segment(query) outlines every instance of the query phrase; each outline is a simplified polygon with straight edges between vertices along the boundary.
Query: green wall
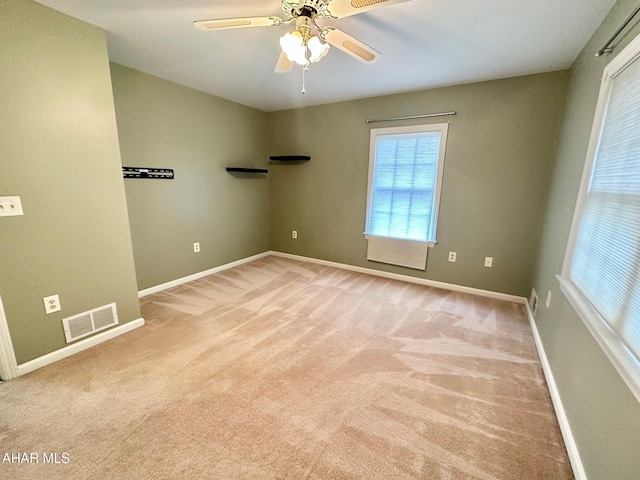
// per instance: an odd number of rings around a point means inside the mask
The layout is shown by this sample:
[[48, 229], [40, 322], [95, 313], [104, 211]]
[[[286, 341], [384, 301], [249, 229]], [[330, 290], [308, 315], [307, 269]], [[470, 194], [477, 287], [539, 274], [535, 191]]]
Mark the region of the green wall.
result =
[[[272, 113], [269, 117], [272, 155], [311, 154], [311, 161], [295, 165], [272, 164], [269, 177], [271, 188], [271, 248], [279, 251], [521, 296], [529, 296], [553, 157], [554, 140], [565, 98], [568, 72], [550, 73], [401, 94]], [[416, 123], [407, 121], [366, 124], [364, 120], [456, 110], [457, 116], [432, 119], [431, 124], [450, 120], [439, 221], [437, 246], [429, 250], [426, 272], [366, 261], [367, 244], [362, 234], [365, 222], [369, 152], [369, 132], [371, 128]], [[485, 255], [494, 257], [494, 267], [483, 267]], [[447, 262], [448, 251], [457, 251], [457, 263]], [[291, 239], [291, 230], [298, 230], [298, 240]]]
[[[124, 166], [171, 168], [175, 171], [175, 180], [125, 179], [125, 185], [139, 290], [158, 285], [269, 250], [269, 184], [266, 175], [233, 175], [225, 171], [226, 166], [267, 167], [268, 156], [265, 113], [112, 63], [111, 69], [122, 161]], [[193, 242], [200, 242], [201, 253], [193, 253]]]
[[[60, 319], [116, 301], [121, 325], [140, 317], [123, 181], [121, 177], [118, 141], [105, 38], [101, 30], [30, 1], [22, 0], [1, 0], [0, 8], [0, 110], [2, 121], [0, 132], [0, 194], [21, 196], [25, 216], [0, 219], [0, 290], [18, 365], [66, 346]], [[63, 311], [45, 315], [42, 297], [59, 294]]]
[[[547, 211], [544, 221], [539, 259], [536, 265], [534, 286], [541, 300], [541, 304], [536, 315], [536, 322], [574, 435], [588, 476], [593, 479], [614, 479], [618, 480], [638, 478], [640, 470], [640, 458], [637, 454], [637, 447], [640, 443], [640, 406], [561, 292], [555, 275], [561, 272], [563, 260], [589, 140], [603, 69], [640, 31], [640, 25], [636, 20], [617, 41], [614, 53], [599, 58], [594, 56], [638, 4], [636, 0], [621, 0], [613, 8], [572, 66], [569, 91], [557, 143], [557, 150]], [[549, 289], [552, 293], [550, 308], [545, 307], [544, 300]]]

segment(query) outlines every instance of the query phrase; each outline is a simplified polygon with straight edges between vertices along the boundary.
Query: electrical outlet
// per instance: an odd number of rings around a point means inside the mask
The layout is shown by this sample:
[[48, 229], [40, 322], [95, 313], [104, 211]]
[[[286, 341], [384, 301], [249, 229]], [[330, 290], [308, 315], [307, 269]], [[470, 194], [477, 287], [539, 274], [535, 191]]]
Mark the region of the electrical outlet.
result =
[[538, 296], [536, 291], [533, 287], [532, 289], [531, 296], [530, 295], [529, 303], [533, 316], [535, 316], [537, 311], [538, 305]]
[[549, 308], [550, 306], [551, 298], [552, 294], [551, 290], [548, 290], [545, 302], [546, 307]]
[[456, 252], [449, 252], [448, 261], [451, 262], [456, 262], [457, 254]]
[[493, 259], [493, 257], [485, 257], [484, 266], [489, 268], [492, 267]]
[[298, 234], [297, 230], [292, 230], [292, 237], [293, 239], [297, 239], [298, 238]]
[[61, 310], [60, 300], [58, 294], [42, 298], [43, 300], [46, 314], [54, 313]]
[[195, 242], [193, 245], [193, 249], [194, 253], [196, 253], [200, 252], [200, 246], [199, 242]]
[[20, 196], [11, 196], [9, 197], [0, 197], [0, 217], [13, 216], [19, 216], [24, 215], [21, 203]]

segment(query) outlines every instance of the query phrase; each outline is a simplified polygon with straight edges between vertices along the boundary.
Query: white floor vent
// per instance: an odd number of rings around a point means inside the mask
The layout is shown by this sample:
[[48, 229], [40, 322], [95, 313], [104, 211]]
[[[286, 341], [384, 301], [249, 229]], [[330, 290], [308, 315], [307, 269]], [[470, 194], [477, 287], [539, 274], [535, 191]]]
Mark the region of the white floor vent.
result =
[[113, 303], [108, 305], [66, 318], [62, 320], [65, 334], [66, 342], [69, 343], [84, 337], [118, 324], [118, 317], [116, 309], [116, 304]]

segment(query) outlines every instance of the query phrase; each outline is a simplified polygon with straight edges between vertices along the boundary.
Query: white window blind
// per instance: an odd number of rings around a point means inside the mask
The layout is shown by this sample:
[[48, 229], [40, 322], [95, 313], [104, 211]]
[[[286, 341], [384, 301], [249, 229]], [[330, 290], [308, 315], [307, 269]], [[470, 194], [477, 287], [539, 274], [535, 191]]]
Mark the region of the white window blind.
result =
[[427, 246], [435, 244], [439, 198], [448, 124], [434, 124], [417, 126], [371, 129], [369, 188], [366, 230], [369, 240], [368, 259], [423, 269], [426, 263]]
[[585, 321], [587, 325], [634, 393], [640, 398], [640, 288], [640, 58], [640, 44], [634, 40], [605, 70], [587, 161], [561, 281], [565, 292]]

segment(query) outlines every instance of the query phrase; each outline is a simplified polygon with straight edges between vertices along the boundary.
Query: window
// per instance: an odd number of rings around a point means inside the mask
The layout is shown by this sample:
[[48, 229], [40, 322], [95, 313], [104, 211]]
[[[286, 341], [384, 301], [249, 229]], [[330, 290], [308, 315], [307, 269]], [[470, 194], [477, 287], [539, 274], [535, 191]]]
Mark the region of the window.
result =
[[614, 365], [636, 396], [640, 401], [640, 72], [640, 37], [638, 37], [605, 68], [580, 191], [560, 282], [563, 291]]
[[365, 232], [369, 241], [368, 259], [425, 270], [427, 246], [435, 246], [438, 209], [444, 162], [444, 158], [448, 124], [439, 124], [375, 129], [371, 130], [368, 196], [366, 226]]

